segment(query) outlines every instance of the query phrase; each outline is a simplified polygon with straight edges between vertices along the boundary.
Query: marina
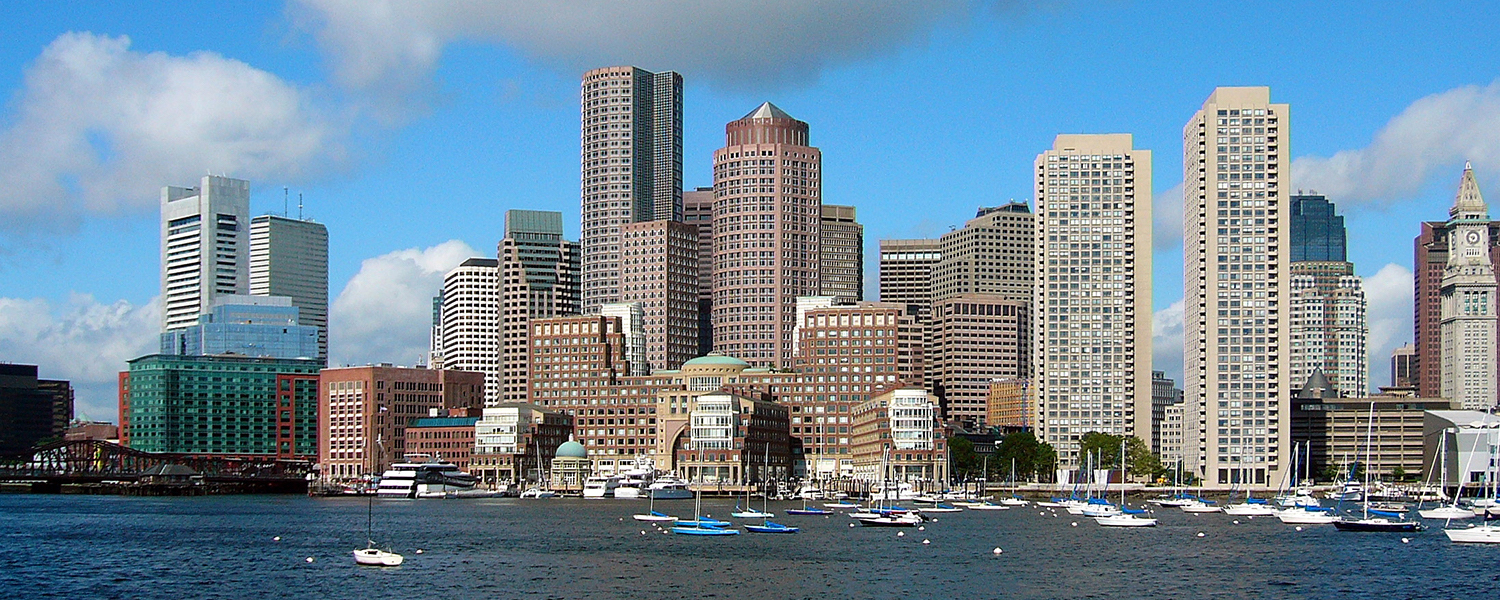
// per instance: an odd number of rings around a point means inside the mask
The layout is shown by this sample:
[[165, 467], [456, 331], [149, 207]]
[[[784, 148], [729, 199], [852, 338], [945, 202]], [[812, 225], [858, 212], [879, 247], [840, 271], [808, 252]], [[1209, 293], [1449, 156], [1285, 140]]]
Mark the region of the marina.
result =
[[[854, 528], [845, 514], [778, 518], [776, 523], [801, 529], [795, 535], [737, 535], [716, 539], [664, 534], [656, 525], [632, 520], [646, 500], [593, 501], [566, 497], [541, 503], [507, 498], [442, 501], [375, 499], [374, 538], [406, 557], [402, 566], [365, 570], [350, 563], [349, 548], [366, 546], [367, 499], [283, 496], [221, 496], [197, 498], [130, 498], [104, 496], [0, 495], [0, 528], [7, 538], [0, 583], [25, 597], [146, 597], [246, 598], [280, 596], [288, 589], [309, 597], [339, 597], [355, 586], [370, 597], [437, 593], [449, 598], [539, 597], [699, 598], [712, 594], [773, 598], [1082, 597], [1180, 598], [1185, 597], [1495, 597], [1500, 587], [1493, 576], [1496, 546], [1452, 543], [1438, 529], [1414, 534], [1347, 534], [1325, 525], [1295, 528], [1272, 518], [1246, 518], [1156, 509], [1157, 528], [1107, 528], [1059, 509], [1034, 508], [942, 514], [916, 528]], [[734, 507], [733, 498], [703, 498], [704, 518], [727, 517]], [[106, 559], [78, 569], [71, 552], [87, 544]], [[692, 500], [656, 503], [672, 514], [692, 514]], [[780, 514], [801, 502], [772, 502], [768, 511]], [[248, 566], [241, 559], [246, 551], [259, 557]]]

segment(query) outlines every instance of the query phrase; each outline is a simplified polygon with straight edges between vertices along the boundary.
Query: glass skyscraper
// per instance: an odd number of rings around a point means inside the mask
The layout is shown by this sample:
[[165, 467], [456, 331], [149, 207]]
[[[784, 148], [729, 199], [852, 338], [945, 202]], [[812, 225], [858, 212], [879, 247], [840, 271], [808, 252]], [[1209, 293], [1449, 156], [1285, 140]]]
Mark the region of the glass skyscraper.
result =
[[1322, 195], [1295, 195], [1291, 197], [1290, 242], [1290, 262], [1322, 261], [1346, 262], [1346, 234], [1343, 217], [1335, 213], [1335, 206]]
[[299, 308], [293, 305], [291, 298], [274, 296], [234, 296], [218, 297], [211, 312], [200, 316], [198, 324], [182, 329], [161, 334], [160, 353], [164, 355], [195, 356], [234, 354], [246, 356], [291, 359], [317, 359], [319, 355], [319, 327], [299, 324]]

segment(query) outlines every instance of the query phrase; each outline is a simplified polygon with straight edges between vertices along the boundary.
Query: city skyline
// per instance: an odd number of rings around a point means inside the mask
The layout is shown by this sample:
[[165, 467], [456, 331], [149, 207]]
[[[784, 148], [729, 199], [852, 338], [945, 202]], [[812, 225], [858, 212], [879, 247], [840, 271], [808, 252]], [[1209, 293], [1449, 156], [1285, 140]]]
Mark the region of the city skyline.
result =
[[[1391, 222], [1399, 239], [1417, 235], [1420, 221], [1442, 221], [1459, 165], [1473, 159], [1481, 186], [1493, 189], [1500, 174], [1500, 154], [1489, 144], [1500, 94], [1493, 40], [1479, 38], [1474, 24], [1494, 20], [1463, 10], [1468, 22], [1439, 25], [1401, 42], [1427, 46], [1419, 57], [1398, 58], [1404, 45], [1383, 48], [1331, 78], [1297, 60], [1274, 69], [1210, 65], [1176, 76], [1162, 88], [1111, 103], [1090, 103], [1097, 90], [1132, 75], [1160, 84], [1172, 61], [1161, 41], [1173, 27], [1148, 28], [1156, 55], [1113, 75], [1090, 70], [1076, 81], [1053, 81], [1049, 73], [1018, 67], [1005, 72], [1018, 85], [1047, 80], [1039, 96], [1013, 96], [1005, 84], [956, 77], [1017, 56], [1008, 38], [1050, 40], [1112, 19], [1149, 18], [1106, 7], [1059, 13], [960, 15], [968, 26], [915, 18], [920, 36], [942, 35], [927, 48], [895, 33], [871, 53], [822, 51], [823, 61], [771, 84], [747, 83], [685, 56], [615, 51], [561, 61], [542, 52], [454, 51], [442, 59], [442, 83], [424, 114], [384, 114], [372, 147], [349, 159], [333, 119], [306, 106], [258, 123], [248, 140], [192, 137], [176, 148], [132, 145], [143, 123], [123, 124], [88, 116], [98, 135], [77, 134], [89, 151], [75, 162], [119, 165], [102, 173], [71, 163], [44, 163], [42, 172], [73, 176], [81, 200], [38, 209], [46, 190], [0, 202], [10, 220], [58, 230], [53, 240], [37, 241], [8, 229], [0, 272], [0, 360], [40, 363], [44, 376], [74, 380], [85, 415], [108, 419], [114, 371], [152, 345], [160, 317], [150, 308], [157, 289], [155, 214], [144, 202], [164, 186], [189, 184], [206, 171], [251, 181], [251, 216], [286, 211], [282, 186], [305, 192], [310, 216], [329, 226], [332, 364], [389, 361], [410, 364], [425, 350], [431, 303], [444, 273], [466, 258], [486, 256], [503, 233], [496, 219], [508, 207], [561, 211], [566, 239], [578, 240], [577, 80], [586, 69], [639, 62], [643, 68], [684, 73], [682, 190], [708, 184], [717, 127], [768, 99], [812, 125], [816, 145], [829, 153], [824, 202], [858, 207], [865, 228], [866, 299], [876, 299], [878, 239], [936, 237], [983, 206], [1030, 199], [1028, 161], [1058, 133], [1131, 132], [1138, 148], [1154, 152], [1156, 173], [1174, 173], [1182, 117], [1219, 85], [1266, 85], [1299, 113], [1289, 187], [1321, 191], [1346, 214], [1352, 260], [1371, 301], [1370, 382], [1383, 383], [1390, 349], [1411, 339], [1410, 248], [1380, 242]], [[0, 137], [15, 147], [40, 147], [38, 111], [57, 108], [39, 91], [42, 80], [78, 83], [55, 59], [80, 56], [110, 74], [157, 68], [210, 77], [224, 74], [266, 76], [240, 81], [245, 97], [337, 103], [339, 98], [314, 98], [312, 87], [349, 85], [336, 95], [359, 96], [346, 71], [323, 73], [314, 42], [283, 44], [267, 28], [293, 28], [276, 7], [244, 13], [223, 42], [100, 11], [69, 18], [40, 7], [18, 18], [0, 52], [0, 85], [16, 98]], [[1158, 338], [1170, 339], [1181, 274], [1171, 194], [1176, 177], [1156, 180], [1155, 308]], [[1334, 35], [1347, 49], [1299, 37], [1298, 42], [1329, 53], [1372, 50], [1388, 36], [1351, 31], [1361, 25], [1406, 30], [1396, 10], [1379, 18], [1359, 17]], [[1304, 186], [1298, 173], [1363, 172], [1380, 159], [1408, 162], [1406, 181], [1384, 178], [1331, 188]], [[389, 319], [411, 325], [413, 344], [360, 323], [383, 302], [399, 309]], [[232, 149], [246, 141], [283, 148], [264, 164], [246, 161]], [[914, 76], [890, 66], [928, 70], [934, 86], [901, 98], [893, 94]], [[1411, 133], [1392, 124], [1423, 124], [1435, 132], [1407, 153], [1391, 148]], [[161, 90], [143, 84], [97, 96], [144, 103]], [[37, 162], [12, 150], [0, 155], [5, 172], [28, 172]], [[1180, 380], [1180, 367], [1162, 362], [1181, 351], [1157, 341], [1154, 365]], [[536, 152], [508, 153], [494, 139], [526, 139]], [[952, 101], [941, 95], [982, 96], [999, 91], [1000, 101]], [[1184, 18], [1185, 23], [1225, 17], [1206, 8]], [[99, 356], [85, 365], [63, 365], [83, 350]], [[913, 147], [938, 156], [907, 167]], [[1272, 25], [1247, 12], [1246, 30]], [[865, 142], [875, 131], [890, 136], [886, 145]], [[475, 77], [475, 69], [500, 66], [494, 77]], [[1051, 103], [1054, 110], [1022, 109], [1028, 103]], [[1357, 79], [1380, 81], [1379, 93]], [[997, 58], [976, 56], [998, 45]], [[471, 170], [500, 172], [465, 178]]]

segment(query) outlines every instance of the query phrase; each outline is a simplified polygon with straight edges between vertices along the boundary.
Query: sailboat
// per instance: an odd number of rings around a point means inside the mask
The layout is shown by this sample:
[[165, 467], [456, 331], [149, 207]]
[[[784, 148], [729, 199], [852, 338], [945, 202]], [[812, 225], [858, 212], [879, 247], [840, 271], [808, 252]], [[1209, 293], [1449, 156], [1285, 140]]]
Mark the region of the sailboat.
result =
[[648, 505], [648, 513], [644, 514], [636, 514], [632, 516], [634, 520], [646, 522], [676, 522], [679, 518], [658, 512], [654, 510], [654, 501], [656, 498], [656, 494], [647, 494], [649, 498]]
[[[1429, 509], [1419, 509], [1419, 514], [1422, 518], [1443, 520], [1468, 519], [1477, 516], [1472, 510], [1459, 507], [1459, 500], [1462, 495], [1463, 485], [1462, 477], [1460, 479], [1451, 504]], [[1445, 433], [1439, 449], [1439, 459], [1442, 465], [1439, 489], [1445, 491], [1448, 477], [1446, 454], [1448, 446]]]
[[799, 527], [789, 526], [782, 524], [769, 521], [769, 517], [775, 516], [768, 512], [768, 500], [769, 492], [763, 495], [763, 506], [760, 513], [765, 516], [761, 525], [747, 524], [745, 526], [746, 530], [753, 533], [797, 533], [800, 529]]
[[[762, 511], [757, 511], [752, 508], [742, 509], [737, 503], [736, 511], [732, 512], [730, 516], [736, 518], [768, 518], [776, 516], [766, 511], [766, 507], [764, 503]], [[750, 486], [748, 480], [745, 483], [745, 507], [749, 507], [750, 503]], [[769, 465], [769, 443], [767, 443], [765, 449], [765, 459], [762, 464], [764, 468]]]
[[1001, 499], [1000, 504], [1006, 506], [1026, 506], [1029, 502], [1015, 493], [1015, 481], [1016, 459], [1012, 456], [1008, 486], [1012, 491], [1011, 497]]
[[[1369, 498], [1367, 496], [1362, 503], [1363, 513], [1361, 519], [1344, 518], [1333, 523], [1339, 531], [1373, 532], [1416, 532], [1424, 528], [1420, 523], [1404, 520], [1402, 513], [1374, 510], [1370, 508]], [[1369, 489], [1369, 479], [1371, 469], [1369, 465], [1371, 449], [1373, 441], [1374, 401], [1370, 405], [1370, 415], [1367, 428], [1365, 481], [1362, 489]]]
[[1295, 492], [1289, 493], [1285, 490], [1276, 497], [1275, 504], [1284, 508], [1275, 511], [1275, 515], [1281, 523], [1293, 525], [1316, 524], [1331, 524], [1342, 519], [1330, 508], [1321, 507], [1317, 500], [1306, 490], [1291, 483], [1295, 480], [1301, 454], [1295, 446], [1291, 471], [1286, 479], [1289, 488], [1296, 488]]
[[1101, 516], [1096, 516], [1095, 520], [1102, 526], [1115, 527], [1155, 527], [1158, 521], [1154, 518], [1140, 516], [1147, 511], [1140, 509], [1130, 509], [1126, 502], [1125, 482], [1127, 478], [1128, 468], [1125, 457], [1125, 443], [1122, 439], [1121, 448], [1121, 501], [1118, 514], [1112, 514]]
[[670, 529], [674, 534], [704, 536], [719, 536], [736, 535], [740, 533], [737, 529], [725, 529], [732, 524], [725, 521], [719, 521], [711, 519], [702, 519], [701, 514], [701, 487], [695, 494], [695, 517], [693, 521], [679, 521]]
[[[357, 565], [366, 566], [400, 566], [404, 561], [404, 556], [390, 551], [377, 548], [373, 539], [373, 508], [374, 494], [369, 494], [367, 498], [367, 548], [353, 550], [352, 554]], [[378, 437], [376, 443], [378, 447], [382, 445]], [[379, 464], [379, 457], [377, 453], [375, 464]]]
[[1250, 473], [1248, 468], [1241, 469], [1242, 475], [1241, 479], [1245, 487], [1245, 498], [1243, 502], [1224, 507], [1223, 513], [1234, 516], [1273, 516], [1275, 511], [1267, 500], [1253, 498], [1249, 477]]
[[883, 527], [914, 527], [923, 522], [924, 518], [917, 513], [891, 507], [885, 504], [886, 500], [890, 495], [886, 493], [889, 489], [888, 470], [887, 461], [889, 454], [888, 448], [882, 456], [881, 471], [880, 479], [882, 491], [877, 500], [872, 501], [878, 505], [872, 505], [867, 511], [850, 512], [849, 516], [859, 522], [860, 526]]

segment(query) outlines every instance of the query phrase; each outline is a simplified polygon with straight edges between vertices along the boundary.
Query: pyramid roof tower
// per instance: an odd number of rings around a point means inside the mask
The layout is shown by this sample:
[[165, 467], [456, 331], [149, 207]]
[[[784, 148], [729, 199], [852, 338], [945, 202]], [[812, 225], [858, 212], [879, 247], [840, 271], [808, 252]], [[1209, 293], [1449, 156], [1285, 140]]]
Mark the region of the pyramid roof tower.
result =
[[770, 102], [765, 102], [742, 119], [757, 118], [755, 119], [768, 118], [772, 118], [795, 119], [780, 109]]
[[1471, 163], [1466, 161], [1465, 167], [1453, 205], [1450, 209], [1450, 220], [1465, 220], [1488, 221], [1487, 206], [1483, 198], [1474, 175]]

